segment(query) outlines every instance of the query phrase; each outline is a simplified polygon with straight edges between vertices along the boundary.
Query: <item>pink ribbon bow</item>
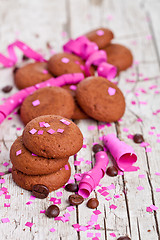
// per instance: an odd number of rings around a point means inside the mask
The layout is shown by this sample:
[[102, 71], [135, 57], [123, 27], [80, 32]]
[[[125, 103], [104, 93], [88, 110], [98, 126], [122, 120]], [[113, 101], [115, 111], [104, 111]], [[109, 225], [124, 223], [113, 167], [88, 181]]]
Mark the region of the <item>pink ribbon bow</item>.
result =
[[63, 46], [63, 50], [66, 52], [73, 53], [80, 57], [84, 60], [86, 61], [85, 66], [85, 72], [86, 76], [90, 76], [90, 66], [93, 65], [97, 66], [98, 68], [98, 75], [106, 78], [109, 80], [113, 79], [116, 75], [117, 71], [116, 67], [108, 63], [107, 62], [107, 55], [105, 51], [103, 50], [99, 50], [97, 44], [88, 40], [85, 36], [81, 36], [74, 40], [70, 40]]

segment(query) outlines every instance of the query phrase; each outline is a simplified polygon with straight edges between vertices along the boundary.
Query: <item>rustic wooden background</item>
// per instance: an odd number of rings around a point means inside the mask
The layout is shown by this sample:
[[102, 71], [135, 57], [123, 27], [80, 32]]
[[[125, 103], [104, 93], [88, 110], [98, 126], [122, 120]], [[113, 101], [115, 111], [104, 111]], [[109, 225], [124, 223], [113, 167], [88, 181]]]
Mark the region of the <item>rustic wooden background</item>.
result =
[[[127, 105], [125, 114], [121, 121], [110, 126], [99, 126], [103, 124], [92, 120], [82, 120], [77, 122], [85, 137], [84, 143], [87, 147], [82, 149], [78, 154], [77, 159], [82, 158], [94, 162], [93, 155], [91, 149], [93, 142], [101, 142], [98, 137], [108, 133], [116, 133], [118, 137], [133, 146], [138, 156], [137, 164], [141, 169], [137, 172], [129, 173], [113, 178], [106, 176], [101, 181], [102, 186], [115, 185], [115, 189], [110, 190], [108, 196], [112, 198], [108, 202], [99, 192], [95, 191], [90, 195], [97, 197], [100, 203], [98, 208], [101, 212], [96, 223], [100, 225], [100, 230], [96, 230], [93, 225], [92, 230], [77, 232], [71, 225], [78, 223], [85, 226], [94, 212], [86, 207], [87, 200], [73, 211], [68, 222], [55, 221], [38, 212], [50, 205], [49, 197], [56, 197], [56, 193], [52, 192], [46, 200], [34, 199], [32, 204], [26, 205], [30, 197], [30, 193], [20, 188], [13, 183], [11, 175], [8, 170], [11, 166], [9, 156], [9, 149], [14, 140], [22, 133], [23, 127], [18, 115], [13, 113], [0, 125], [0, 165], [1, 179], [5, 179], [5, 183], [0, 185], [7, 188], [11, 199], [5, 199], [4, 193], [0, 197], [0, 218], [9, 218], [10, 222], [6, 223], [0, 223], [0, 239], [28, 239], [44, 239], [76, 240], [93, 239], [98, 232], [102, 235], [96, 239], [112, 240], [127, 234], [134, 240], [155, 240], [160, 239], [160, 193], [158, 189], [160, 185], [160, 159], [160, 77], [160, 29], [159, 25], [160, 1], [156, 0], [136, 0], [132, 1], [126, 0], [51, 0], [34, 0], [30, 1], [20, 0], [0, 0], [0, 52], [6, 53], [6, 46], [17, 38], [29, 44], [33, 49], [38, 50], [48, 58], [51, 54], [51, 49], [57, 52], [61, 50], [61, 46], [70, 38], [75, 37], [100, 26], [109, 27], [115, 34], [115, 42], [124, 44], [132, 50], [134, 57], [134, 66], [120, 75], [117, 80], [118, 84], [125, 96]], [[0, 68], [0, 87], [13, 84], [12, 69]], [[149, 146], [145, 148], [135, 144], [127, 135], [141, 132]], [[75, 159], [71, 158], [72, 170], [72, 180], [75, 173], [81, 173], [90, 169], [91, 165], [81, 162], [80, 166], [74, 166]], [[63, 194], [61, 207], [61, 215], [66, 213], [68, 193], [62, 189]], [[6, 98], [18, 90], [14, 87], [11, 93], [5, 94], [0, 90], [0, 99]], [[148, 213], [145, 208], [151, 205], [156, 205], [159, 209]], [[25, 226], [26, 221], [34, 223], [31, 228]], [[118, 206], [115, 210], [108, 208], [112, 204]], [[144, 187], [142, 191], [137, 190], [138, 185]], [[93, 237], [87, 237], [87, 232], [93, 233]], [[10, 207], [4, 207], [4, 203], [10, 203]], [[53, 227], [57, 230], [54, 232], [48, 231]], [[117, 194], [121, 196], [117, 199], [113, 196]], [[92, 124], [92, 130], [87, 129]], [[144, 174], [144, 179], [138, 176]], [[116, 234], [114, 238], [111, 233]], [[9, 165], [5, 166], [6, 161]]]

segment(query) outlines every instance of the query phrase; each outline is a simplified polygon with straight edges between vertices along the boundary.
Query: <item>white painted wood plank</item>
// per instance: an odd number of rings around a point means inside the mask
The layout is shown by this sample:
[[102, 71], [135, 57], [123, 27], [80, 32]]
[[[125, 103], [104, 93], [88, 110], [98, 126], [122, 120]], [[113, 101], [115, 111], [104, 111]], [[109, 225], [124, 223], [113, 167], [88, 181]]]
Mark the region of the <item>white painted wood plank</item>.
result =
[[[88, 232], [101, 232], [101, 239], [112, 239], [110, 233], [115, 232], [117, 236], [128, 234], [132, 233], [132, 240], [136, 239], [157, 239], [157, 234], [155, 220], [160, 221], [159, 210], [157, 210], [157, 214], [151, 213], [146, 213], [145, 207], [153, 203], [154, 197], [155, 205], [159, 207], [160, 197], [159, 193], [154, 190], [159, 187], [159, 176], [154, 175], [156, 171], [160, 171], [159, 158], [159, 143], [156, 144], [156, 134], [158, 134], [159, 124], [158, 116], [152, 116], [152, 112], [159, 108], [158, 102], [159, 95], [153, 95], [149, 89], [151, 85], [159, 84], [157, 77], [159, 74], [158, 65], [155, 47], [153, 41], [146, 38], [150, 33], [144, 10], [140, 8], [139, 1], [100, 1], [96, 0], [88, 1], [79, 1], [75, 0], [65, 1], [37, 1], [27, 2], [18, 0], [13, 4], [11, 0], [6, 3], [1, 0], [0, 18], [3, 26], [0, 30], [1, 38], [1, 51], [5, 52], [6, 45], [15, 39], [16, 32], [20, 31], [20, 39], [26, 42], [35, 49], [41, 48], [47, 57], [49, 53], [45, 43], [48, 42], [59, 51], [62, 44], [66, 39], [62, 37], [62, 31], [67, 31], [70, 36], [75, 37], [99, 26], [110, 27], [115, 33], [116, 37], [115, 41], [123, 44], [129, 47], [134, 52], [135, 60], [141, 63], [121, 74], [119, 85], [126, 97], [127, 109], [122, 122], [119, 123], [118, 132], [123, 139], [134, 147], [139, 157], [138, 164], [141, 168], [140, 173], [147, 175], [146, 179], [138, 179], [138, 173], [125, 173], [123, 183], [123, 178], [119, 176], [113, 179], [106, 176], [102, 179], [101, 184], [107, 186], [114, 182], [116, 189], [109, 192], [112, 198], [108, 203], [98, 192], [97, 194], [100, 204], [98, 208], [102, 213], [99, 217], [98, 222], [102, 229], [98, 231], [92, 230]], [[29, 199], [30, 194], [16, 186], [13, 182], [10, 174], [5, 176], [6, 182], [4, 186], [8, 187], [11, 196], [11, 200], [5, 200], [3, 195], [0, 197], [2, 203], [0, 211], [2, 217], [9, 217], [12, 222], [5, 225], [0, 222], [0, 227], [5, 239], [53, 239], [86, 239], [86, 232], [77, 233], [71, 225], [77, 222], [77, 217], [80, 224], [85, 225], [90, 218], [92, 210], [86, 208], [87, 199], [78, 209], [78, 217], [75, 211], [71, 213], [70, 222], [65, 223], [59, 222], [46, 218], [43, 214], [39, 216], [39, 211], [49, 205], [48, 199], [44, 200], [34, 200], [34, 203], [28, 206], [25, 204]], [[98, 141], [99, 136], [112, 132], [116, 132], [115, 123], [110, 127], [106, 127], [98, 131], [97, 128], [97, 122], [90, 120], [85, 120], [77, 122], [83, 133], [86, 138], [85, 141], [87, 148], [81, 150], [77, 157], [83, 157], [87, 160], [91, 159], [91, 151], [92, 141]], [[20, 131], [15, 130], [18, 127], [23, 127], [18, 117], [13, 115], [13, 121], [6, 120], [0, 127], [0, 140], [4, 139], [8, 149]], [[152, 153], [145, 154], [144, 149], [136, 145], [126, 137], [128, 133], [123, 132], [123, 127], [129, 128], [129, 133], [132, 134], [143, 131], [144, 137], [152, 146]], [[140, 95], [140, 99], [148, 102], [148, 105], [132, 105], [130, 101], [137, 100], [134, 93], [137, 88], [145, 88], [148, 93]], [[10, 69], [0, 70], [1, 86], [13, 82]], [[9, 153], [1, 140], [1, 154], [0, 161], [1, 171], [5, 171], [10, 165], [6, 168], [1, 164], [9, 160]], [[83, 172], [89, 170], [91, 166], [86, 165], [82, 162], [80, 167], [74, 168], [72, 157], [72, 179], [75, 172]], [[70, 194], [63, 190], [63, 202], [59, 208], [65, 209], [68, 204], [66, 200]], [[123, 191], [124, 186], [127, 188], [127, 198], [130, 217], [127, 216], [127, 207], [125, 197]], [[32, 216], [34, 224], [31, 230], [25, 226], [25, 221], [32, 221]], [[151, 125], [156, 127], [154, 136], [147, 135]], [[127, 83], [125, 78], [135, 79], [138, 83]], [[135, 188], [139, 185], [144, 185], [145, 190], [139, 191]], [[110, 210], [109, 207], [112, 203], [118, 206], [116, 210]], [[96, 126], [95, 131], [88, 131], [88, 125]], [[11, 202], [11, 206], [9, 209], [2, 206], [6, 202]], [[49, 233], [50, 227], [56, 227], [56, 233]], [[121, 198], [117, 200], [113, 198], [113, 194], [120, 194]], [[137, 116], [143, 118], [143, 124], [136, 121]], [[142, 81], [148, 76], [149, 82]], [[158, 26], [154, 20], [154, 29]], [[154, 7], [154, 11], [158, 13], [158, 9]], [[8, 96], [1, 94], [0, 98]], [[49, 196], [56, 196], [54, 192]], [[104, 212], [104, 206], [106, 210], [106, 218]], [[96, 196], [94, 191], [91, 196]], [[160, 30], [156, 30], [156, 37], [158, 32]], [[66, 17], [70, 15], [70, 20]], [[137, 76], [132, 76], [133, 72]], [[154, 15], [153, 9], [151, 14]], [[33, 15], [34, 8], [36, 10]], [[137, 74], [144, 74], [140, 76]], [[13, 92], [17, 90], [14, 88]], [[149, 173], [148, 164], [150, 169]]]

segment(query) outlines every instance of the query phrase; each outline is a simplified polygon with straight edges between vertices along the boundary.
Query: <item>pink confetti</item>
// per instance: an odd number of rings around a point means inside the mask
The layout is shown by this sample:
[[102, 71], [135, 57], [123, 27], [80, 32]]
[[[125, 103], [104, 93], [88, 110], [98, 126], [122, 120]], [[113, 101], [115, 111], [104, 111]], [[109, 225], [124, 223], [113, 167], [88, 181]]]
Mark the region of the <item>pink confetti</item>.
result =
[[149, 143], [145, 142], [143, 142], [139, 145], [142, 147], [146, 147], [149, 146]]
[[147, 105], [147, 102], [145, 101], [139, 101], [139, 104], [143, 105]]
[[95, 130], [96, 128], [96, 126], [91, 125], [89, 126], [88, 127], [89, 132], [91, 130]]
[[144, 190], [144, 187], [140, 186], [137, 187], [137, 188], [139, 191]]
[[143, 174], [137, 176], [140, 178], [145, 178], [145, 175]]
[[152, 212], [153, 211], [150, 207], [146, 207], [146, 211], [148, 212]]
[[74, 91], [78, 88], [77, 87], [76, 85], [71, 85], [69, 88]]
[[51, 227], [50, 232], [55, 232], [56, 231], [53, 227], [52, 229]]
[[147, 35], [146, 38], [147, 40], [151, 40], [152, 39], [152, 35]]
[[51, 126], [47, 123], [44, 123], [43, 126], [47, 128]]
[[114, 195], [115, 200], [116, 199], [120, 198], [120, 195]]
[[69, 169], [68, 165], [63, 166], [65, 167], [65, 170], [69, 170]]
[[9, 195], [5, 195], [5, 199], [10, 199], [11, 196]]
[[133, 105], [136, 105], [136, 102], [135, 101], [131, 101], [132, 106]]
[[100, 194], [103, 196], [107, 196], [109, 193], [106, 191], [105, 191]]
[[6, 162], [2, 164], [4, 165], [3, 166], [7, 167], [7, 166], [10, 164]]
[[144, 151], [148, 152], [152, 152], [152, 148], [148, 148], [150, 147], [146, 148], [146, 150]]
[[37, 198], [31, 195], [29, 199], [31, 200], [35, 200]]
[[111, 87], [108, 88], [108, 93], [110, 96], [115, 95], [116, 91], [117, 90]]
[[33, 203], [32, 201], [29, 201], [25, 204], [28, 205], [29, 205]]
[[0, 179], [0, 184], [1, 184], [5, 183], [5, 179]]
[[153, 135], [155, 133], [151, 131], [148, 132], [149, 135]]
[[91, 161], [87, 161], [89, 160], [85, 161], [86, 162], [84, 163], [89, 165], [93, 162]]
[[92, 212], [96, 215], [102, 214], [101, 213], [101, 211], [97, 210], [96, 210]]
[[34, 129], [32, 129], [29, 131], [32, 135], [36, 133], [37, 131], [37, 130], [33, 128]]
[[156, 188], [156, 192], [160, 192], [160, 188]]
[[52, 129], [49, 129], [47, 132], [50, 134], [52, 134], [56, 132]]
[[59, 133], [63, 133], [64, 131], [64, 129], [58, 129], [57, 132]]
[[127, 128], [123, 128], [124, 133], [125, 132], [128, 132], [130, 130]]
[[109, 206], [110, 209], [114, 209], [114, 210], [118, 207], [113, 204]]
[[133, 139], [133, 135], [129, 134], [127, 137], [130, 139]]
[[33, 223], [29, 222], [28, 222], [24, 225], [31, 228], [33, 225]]
[[104, 31], [102, 30], [97, 30], [96, 33], [99, 37], [100, 36], [104, 35]]
[[72, 123], [64, 119], [59, 120], [66, 125], [70, 125]]
[[32, 102], [33, 107], [34, 106], [36, 106], [40, 105], [40, 101], [38, 100], [36, 100]]
[[[101, 233], [95, 233], [96, 238], [97, 237], [101, 237]], [[99, 240], [99, 239], [98, 238], [98, 240]]]
[[76, 209], [72, 206], [68, 206], [70, 207], [67, 207], [67, 210], [70, 212], [74, 211]]
[[61, 191], [56, 193], [57, 197], [58, 197], [62, 196], [62, 192]]
[[137, 118], [137, 122], [142, 122], [144, 121], [140, 118]]
[[100, 230], [100, 225], [98, 223], [96, 226], [95, 224], [95, 229], [98, 230]]
[[87, 145], [84, 144], [82, 147], [83, 148], [87, 148]]
[[4, 207], [10, 207], [10, 203], [4, 203]]
[[0, 176], [3, 176], [5, 173], [4, 172], [0, 172]]
[[20, 155], [22, 152], [23, 151], [19, 150], [16, 152], [16, 156]]
[[44, 127], [45, 122], [39, 122], [40, 127]]
[[87, 237], [93, 237], [93, 233], [89, 232], [87, 233]]
[[9, 218], [3, 218], [1, 219], [2, 223], [5, 223], [10, 222]]
[[38, 135], [43, 135], [44, 130], [43, 132], [43, 130], [39, 130], [38, 133]]
[[154, 205], [151, 205], [149, 207], [153, 210], [155, 211], [159, 208]]
[[115, 233], [110, 233], [111, 238], [112, 237], [116, 237]]
[[45, 210], [40, 210], [40, 213], [45, 213], [47, 211]]
[[68, 63], [70, 60], [69, 59], [64, 57], [63, 59], [62, 57], [61, 61], [64, 63]]
[[22, 129], [19, 127], [15, 129], [18, 130], [18, 131]]
[[113, 184], [109, 185], [111, 186], [107, 186], [107, 189], [110, 190], [115, 189], [115, 185]]
[[112, 199], [111, 197], [107, 197], [107, 198], [104, 199], [108, 201]]
[[48, 72], [45, 68], [42, 72], [44, 74], [48, 74]]
[[80, 161], [74, 161], [74, 166], [78, 166], [82, 163]]

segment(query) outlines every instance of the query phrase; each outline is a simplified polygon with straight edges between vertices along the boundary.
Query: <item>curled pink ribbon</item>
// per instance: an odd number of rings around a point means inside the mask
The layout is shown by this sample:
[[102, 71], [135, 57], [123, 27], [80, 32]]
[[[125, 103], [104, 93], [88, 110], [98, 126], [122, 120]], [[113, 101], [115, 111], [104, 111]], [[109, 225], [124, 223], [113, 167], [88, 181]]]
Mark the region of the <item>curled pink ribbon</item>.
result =
[[62, 86], [68, 84], [76, 84], [80, 82], [80, 81], [84, 79], [84, 75], [81, 73], [76, 73], [72, 74], [65, 74], [60, 76], [56, 78], [52, 78], [41, 83], [39, 83], [35, 85], [21, 90], [10, 97], [6, 100], [4, 104], [0, 105], [0, 123], [2, 123], [5, 118], [16, 108], [21, 105], [21, 104], [27, 96], [28, 96], [38, 89], [41, 88], [49, 86]]
[[36, 52], [32, 49], [26, 44], [18, 40], [8, 46], [8, 49], [7, 47], [9, 57], [7, 57], [4, 55], [0, 53], [0, 63], [5, 67], [11, 67], [15, 65], [17, 61], [17, 57], [15, 51], [15, 47], [18, 47], [24, 54], [24, 55], [37, 61], [44, 62], [46, 61], [40, 54]]
[[109, 161], [107, 154], [103, 151], [99, 151], [101, 152], [97, 152], [95, 155], [96, 162], [93, 168], [89, 171], [83, 174], [82, 178], [79, 184], [79, 189], [78, 194], [85, 198], [88, 198], [90, 194], [98, 185], [101, 179], [102, 178], [104, 177], [107, 165], [108, 165]]
[[66, 52], [73, 53], [77, 55], [83, 59], [86, 60], [85, 67], [85, 72], [86, 76], [90, 76], [90, 69], [91, 65], [99, 66], [98, 67], [98, 75], [104, 77], [108, 78], [108, 80], [109, 80], [113, 79], [116, 75], [117, 71], [117, 69], [116, 67], [112, 65], [107, 63], [107, 55], [105, 51], [101, 50], [99, 50], [97, 44], [88, 40], [85, 36], [82, 36], [74, 40], [70, 40], [63, 46], [63, 50]]

